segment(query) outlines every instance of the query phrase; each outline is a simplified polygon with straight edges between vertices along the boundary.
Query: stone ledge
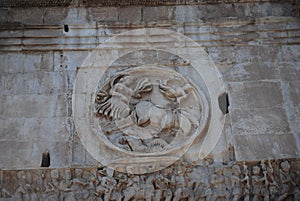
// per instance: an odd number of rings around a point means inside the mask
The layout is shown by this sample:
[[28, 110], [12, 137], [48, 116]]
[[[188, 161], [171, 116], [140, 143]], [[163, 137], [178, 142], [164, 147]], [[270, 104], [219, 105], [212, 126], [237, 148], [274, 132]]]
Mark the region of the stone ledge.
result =
[[56, 7], [77, 6], [75, 7], [82, 6], [96, 6], [100, 7], [107, 6], [135, 6], [139, 5], [146, 6], [151, 6], [174, 5], [190, 5], [213, 4], [218, 4], [247, 3], [260, 3], [264, 2], [279, 3], [297, 3], [297, 0], [253, 0], [255, 1], [247, 0], [146, 0], [129, 0], [131, 1], [125, 0], [80, 0], [76, 1], [68, 0], [50, 0], [52, 1], [42, 0], [0, 0], [0, 7], [4, 8], [13, 7]]

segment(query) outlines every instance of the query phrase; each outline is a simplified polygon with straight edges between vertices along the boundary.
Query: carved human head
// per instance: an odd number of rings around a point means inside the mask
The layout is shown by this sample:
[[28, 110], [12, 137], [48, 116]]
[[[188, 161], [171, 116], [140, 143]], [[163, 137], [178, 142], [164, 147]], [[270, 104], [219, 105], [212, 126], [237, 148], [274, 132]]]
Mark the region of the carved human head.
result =
[[54, 169], [50, 171], [50, 177], [53, 179], [58, 179], [59, 177], [59, 173], [57, 169]]
[[75, 169], [75, 176], [80, 178], [80, 176], [81, 178], [83, 174], [83, 170], [81, 169]]
[[241, 174], [241, 170], [239, 166], [240, 165], [234, 165], [232, 168], [233, 173], [237, 175], [240, 175]]
[[281, 163], [280, 166], [283, 171], [288, 172], [290, 169], [290, 165], [288, 161], [285, 161]]
[[65, 179], [69, 180], [73, 179], [72, 178], [71, 170], [67, 169], [65, 171]]
[[26, 175], [24, 171], [19, 171], [17, 174], [17, 178], [20, 179], [26, 180], [24, 179], [26, 179]]
[[259, 175], [261, 170], [259, 166], [254, 166], [252, 170], [253, 174], [255, 175]]

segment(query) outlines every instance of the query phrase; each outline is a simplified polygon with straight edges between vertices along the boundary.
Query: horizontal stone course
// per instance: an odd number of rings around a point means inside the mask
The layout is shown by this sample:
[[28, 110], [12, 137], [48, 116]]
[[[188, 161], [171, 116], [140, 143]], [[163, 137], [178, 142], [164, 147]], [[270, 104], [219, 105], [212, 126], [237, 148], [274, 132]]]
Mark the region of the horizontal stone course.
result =
[[277, 63], [257, 61], [255, 61], [251, 62], [239, 63], [232, 66], [228, 71], [224, 73], [224, 79], [229, 82], [242, 82], [249, 81], [270, 80], [276, 80], [278, 77], [278, 65]]
[[122, 22], [138, 23], [142, 21], [142, 7], [136, 6], [132, 6], [134, 7], [120, 7], [118, 10], [118, 21], [121, 22]]
[[1, 62], [0, 63], [0, 72], [4, 74], [9, 73], [13, 73], [11, 74], [17, 73], [42, 72], [48, 72], [53, 71], [53, 53], [51, 52], [37, 52], [31, 53], [33, 52], [23, 53], [4, 53], [3, 51], [0, 55]]
[[10, 117], [67, 117], [67, 101], [66, 103], [67, 97], [64, 95], [7, 95], [9, 96], [1, 95], [1, 103], [0, 116], [1, 118]]
[[254, 109], [245, 109], [235, 109], [231, 110], [232, 128], [232, 133], [235, 137], [235, 135], [246, 135], [265, 134], [271, 136], [277, 134], [281, 134], [288, 133], [291, 131], [286, 112], [283, 108], [272, 108], [268, 109], [264, 108]]
[[0, 132], [0, 137], [1, 135], [0, 141], [14, 140], [19, 141], [50, 141], [48, 142], [57, 141], [69, 141], [72, 137], [74, 130], [74, 125], [73, 121], [71, 117], [43, 118], [39, 117], [27, 118], [21, 117], [19, 118], [10, 118], [0, 119], [0, 127], [2, 128]]
[[287, 158], [298, 158], [300, 154], [300, 151], [298, 150], [294, 135], [290, 134], [286, 134], [278, 135], [274, 134], [272, 135], [259, 134], [255, 135], [240, 135], [234, 136], [235, 150], [237, 160], [243, 160], [254, 161], [267, 159], [272, 158], [276, 159]]
[[19, 22], [25, 24], [34, 25], [39, 24], [43, 24], [44, 9], [38, 8], [23, 8], [21, 9], [14, 9], [10, 10], [9, 14], [9, 18], [10, 22]]
[[266, 108], [283, 107], [283, 98], [281, 90], [281, 83], [278, 81], [255, 81], [253, 82], [247, 82], [229, 83], [230, 106], [233, 109], [237, 108], [241, 109], [260, 108]]
[[91, 16], [91, 20], [98, 22], [104, 22], [111, 21], [109, 22], [117, 21], [118, 19], [118, 9], [114, 7], [108, 7], [104, 8], [90, 8], [89, 13], [90, 11]]
[[67, 74], [72, 72], [63, 73], [65, 72], [36, 72], [34, 73], [23, 73], [3, 75], [1, 77], [2, 89], [0, 94], [5, 95], [15, 95], [38, 94], [49, 94], [47, 95], [56, 94], [61, 94], [66, 93], [68, 88], [67, 79]]
[[[54, 0], [50, 1], [42, 0], [4, 0], [0, 3], [0, 7], [48, 7], [71, 6], [92, 6], [90, 7], [97, 6], [129, 6], [136, 5], [151, 6], [174, 5], [181, 5], [214, 4], [216, 5], [221, 4], [244, 3], [249, 3], [249, 2], [253, 3], [272, 2], [274, 3], [283, 1], [279, 0], [257, 0], [253, 1], [245, 0], [191, 0], [146, 0], [148, 1], [142, 0], [121, 0], [123, 1], [117, 0], [91, 0], [87, 1], [83, 0], [79, 0], [74, 2], [70, 0]], [[287, 0], [284, 2], [291, 3], [296, 3], [298, 0]]]

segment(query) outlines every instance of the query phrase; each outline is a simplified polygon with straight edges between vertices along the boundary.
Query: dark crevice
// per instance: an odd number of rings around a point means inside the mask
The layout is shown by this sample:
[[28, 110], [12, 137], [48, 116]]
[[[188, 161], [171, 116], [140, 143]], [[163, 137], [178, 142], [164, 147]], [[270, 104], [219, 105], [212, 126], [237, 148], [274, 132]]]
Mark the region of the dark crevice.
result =
[[42, 158], [41, 167], [49, 167], [50, 165], [50, 155], [47, 149], [42, 155]]
[[222, 111], [224, 115], [229, 113], [229, 104], [230, 106], [228, 94], [226, 92], [224, 93], [221, 95], [220, 95], [218, 99], [219, 105], [220, 110]]
[[69, 28], [68, 25], [64, 25], [64, 32], [69, 32]]

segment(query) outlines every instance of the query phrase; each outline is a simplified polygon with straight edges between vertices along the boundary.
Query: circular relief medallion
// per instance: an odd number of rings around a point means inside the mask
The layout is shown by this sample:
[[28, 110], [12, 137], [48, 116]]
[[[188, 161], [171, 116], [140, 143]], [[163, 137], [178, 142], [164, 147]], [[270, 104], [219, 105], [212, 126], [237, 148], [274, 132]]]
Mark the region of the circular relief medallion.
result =
[[[136, 174], [142, 174], [157, 171], [172, 164], [185, 154], [187, 160], [195, 161], [206, 156], [212, 151], [221, 135], [224, 123], [224, 117], [218, 106], [218, 96], [224, 92], [224, 86], [217, 69], [204, 50], [195, 42], [178, 33], [162, 29], [145, 29], [133, 30], [119, 35], [108, 40], [87, 56], [82, 65], [78, 70], [73, 95], [73, 114], [76, 130], [84, 147], [100, 164], [118, 171]], [[170, 64], [174, 58], [183, 59], [184, 65]], [[134, 35], [137, 42], [127, 43], [132, 40]], [[125, 65], [117, 65], [123, 61]], [[139, 59], [134, 61], [136, 54]], [[168, 42], [153, 42], [164, 40]], [[164, 57], [168, 62], [164, 64]], [[141, 64], [135, 65], [142, 60]], [[152, 58], [159, 58], [157, 61]]]
[[137, 67], [124, 70], [110, 77], [106, 81], [101, 80], [95, 94], [93, 119], [96, 125], [94, 127], [98, 130], [99, 137], [106, 141], [107, 145], [112, 146], [121, 151], [137, 155], [163, 155], [171, 151], [180, 150], [184, 151], [201, 131], [207, 119], [207, 102], [203, 94], [193, 84], [188, 81], [180, 74], [174, 70], [158, 67], [148, 66]]

